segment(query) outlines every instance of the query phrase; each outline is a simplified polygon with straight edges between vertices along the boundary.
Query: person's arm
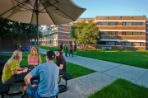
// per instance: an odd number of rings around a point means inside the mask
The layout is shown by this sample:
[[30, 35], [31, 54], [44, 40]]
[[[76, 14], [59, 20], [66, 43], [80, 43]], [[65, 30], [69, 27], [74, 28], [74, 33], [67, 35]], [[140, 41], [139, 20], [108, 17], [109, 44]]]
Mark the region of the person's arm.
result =
[[40, 54], [39, 57], [39, 64], [43, 63], [42, 62]]
[[35, 68], [29, 73], [25, 76], [24, 80], [26, 85], [32, 88], [33, 88], [37, 85], [32, 85], [31, 82], [31, 78], [35, 76], [39, 75], [38, 70], [40, 69], [38, 65], [36, 68]]
[[[17, 75], [17, 74], [26, 73], [28, 70], [28, 68], [22, 68], [18, 66], [15, 68], [17, 69], [12, 72]], [[19, 69], [19, 70], [18, 71], [18, 69]]]
[[65, 57], [60, 57], [60, 64], [59, 69], [63, 70], [65, 61], [64, 58]]
[[19, 66], [18, 67], [17, 65], [16, 70], [21, 71], [25, 69]]
[[17, 62], [13, 62], [11, 63], [13, 64], [9, 65], [12, 75], [15, 75], [27, 72], [29, 70], [26, 68], [21, 68], [19, 63]]
[[64, 65], [62, 64], [60, 64], [59, 69], [63, 70]]
[[26, 85], [32, 88], [31, 81], [32, 76], [33, 77], [31, 73], [30, 73], [26, 75], [24, 79]]

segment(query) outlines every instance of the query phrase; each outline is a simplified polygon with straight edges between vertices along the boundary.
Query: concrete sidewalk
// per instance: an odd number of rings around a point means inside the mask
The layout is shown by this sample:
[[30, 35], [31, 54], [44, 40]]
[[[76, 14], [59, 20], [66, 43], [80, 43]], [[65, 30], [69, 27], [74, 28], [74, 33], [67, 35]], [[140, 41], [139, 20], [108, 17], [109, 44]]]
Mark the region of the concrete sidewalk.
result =
[[87, 98], [92, 94], [99, 90], [100, 90], [105, 87], [112, 83], [116, 78], [114, 77], [109, 76], [98, 72], [94, 72], [96, 73], [91, 74], [81, 77], [74, 79], [68, 81], [68, 90], [66, 92], [59, 94], [59, 97], [62, 98]]
[[75, 57], [68, 57], [65, 59], [69, 62], [73, 63], [86, 67], [90, 69], [92, 69], [103, 74], [109, 75], [109, 76], [117, 78], [125, 79], [139, 85], [141, 85], [145, 87], [148, 87], [148, 69], [134, 67], [132, 66], [122, 64], [109, 62], [105, 61], [99, 60], [83, 57], [77, 56], [73, 56]]

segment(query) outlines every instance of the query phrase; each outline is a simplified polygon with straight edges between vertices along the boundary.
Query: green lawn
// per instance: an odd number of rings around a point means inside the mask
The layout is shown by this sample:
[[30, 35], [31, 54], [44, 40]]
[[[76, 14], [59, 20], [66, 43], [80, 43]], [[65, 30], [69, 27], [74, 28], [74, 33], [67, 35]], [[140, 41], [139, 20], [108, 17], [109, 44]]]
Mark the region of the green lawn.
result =
[[145, 87], [138, 86], [127, 81], [119, 79], [120, 80], [117, 80], [110, 85], [104, 88], [100, 91], [97, 92], [89, 97], [90, 98], [148, 98], [148, 88], [143, 88]]
[[91, 58], [103, 60], [112, 62], [116, 62], [118, 63], [130, 65], [143, 68], [148, 68], [148, 51], [125, 51], [113, 50], [115, 51], [107, 50], [97, 50], [83, 51], [79, 51], [81, 50], [77, 51], [77, 55]]
[[[74, 78], [89, 74], [94, 72], [96, 72], [87, 68], [82, 67], [79, 65], [74, 64], [67, 62], [67, 72], [70, 73], [73, 77]], [[28, 52], [24, 52], [23, 54], [23, 58], [21, 64], [21, 66], [26, 65], [27, 65], [27, 62]], [[43, 63], [46, 62], [45, 59], [45, 55], [43, 54], [41, 54], [42, 61]], [[11, 53], [4, 53], [6, 54], [2, 54], [5, 55], [7, 58], [10, 57]]]
[[81, 76], [83, 76], [94, 72], [96, 72], [87, 68], [83, 67], [82, 66], [71, 63], [67, 62], [67, 69], [68, 73], [69, 73], [75, 78]]
[[54, 51], [58, 49], [58, 47], [52, 47], [44, 46], [40, 46], [40, 48], [49, 50], [53, 50]]

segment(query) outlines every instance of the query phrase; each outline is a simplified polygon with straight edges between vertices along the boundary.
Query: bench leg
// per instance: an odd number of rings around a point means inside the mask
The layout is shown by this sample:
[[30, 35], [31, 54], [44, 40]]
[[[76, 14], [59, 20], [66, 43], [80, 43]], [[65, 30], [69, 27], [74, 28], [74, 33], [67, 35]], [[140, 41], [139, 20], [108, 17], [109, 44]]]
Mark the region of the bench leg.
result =
[[1, 98], [4, 98], [4, 94], [1, 94]]

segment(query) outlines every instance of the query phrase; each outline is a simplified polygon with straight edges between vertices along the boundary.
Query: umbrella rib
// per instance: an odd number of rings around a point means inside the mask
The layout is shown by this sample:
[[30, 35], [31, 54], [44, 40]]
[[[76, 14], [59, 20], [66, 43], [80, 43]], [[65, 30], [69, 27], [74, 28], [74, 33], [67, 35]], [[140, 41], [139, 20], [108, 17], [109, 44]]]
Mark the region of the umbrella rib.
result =
[[[34, 11], [33, 9], [31, 20], [30, 22], [32, 22], [33, 18]], [[35, 8], [35, 3], [34, 5], [34, 10]]]
[[[24, 9], [26, 9], [26, 10], [33, 10], [28, 6], [25, 5], [23, 1], [22, 5], [26, 6], [26, 7], [23, 7]], [[21, 3], [21, 2], [19, 2], [19, 1], [15, 0], [16, 2]], [[26, 8], [27, 7], [27, 8]]]
[[20, 2], [19, 4], [15, 6], [14, 6], [1, 14], [0, 16], [2, 16], [6, 14], [8, 12], [16, 8], [25, 2], [26, 1], [22, 2], [23, 3]]
[[50, 5], [54, 7], [61, 12], [70, 18], [70, 19], [74, 20], [76, 20], [72, 18], [74, 17], [72, 17], [67, 14], [61, 9], [57, 7], [49, 2]]
[[[44, 7], [45, 10], [51, 18], [51, 19], [53, 23], [54, 25], [55, 23], [55, 22], [50, 12], [47, 11], [46, 7]], [[43, 6], [42, 2], [41, 3]]]

